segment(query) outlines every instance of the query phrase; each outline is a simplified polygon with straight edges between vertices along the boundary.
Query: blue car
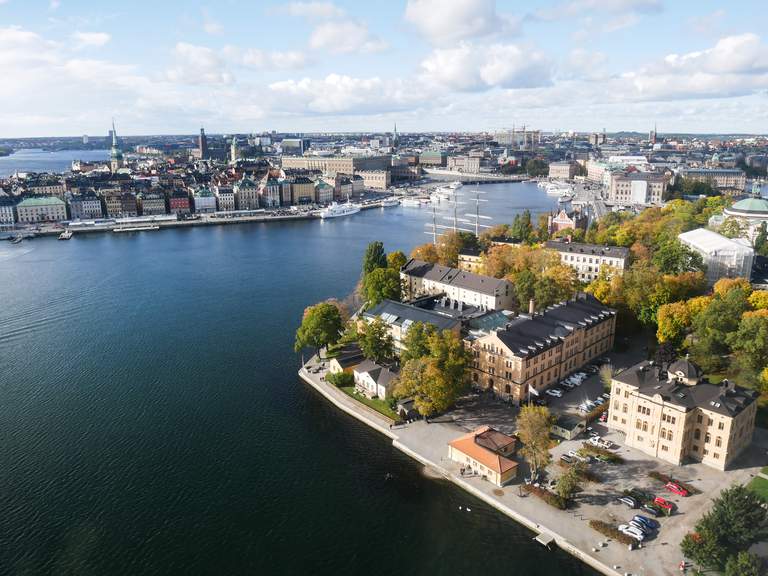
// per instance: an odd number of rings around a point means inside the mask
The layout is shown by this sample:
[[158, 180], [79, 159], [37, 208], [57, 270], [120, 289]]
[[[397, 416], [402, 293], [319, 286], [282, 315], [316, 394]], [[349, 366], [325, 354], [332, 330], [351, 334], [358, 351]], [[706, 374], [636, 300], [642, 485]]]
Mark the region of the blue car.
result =
[[642, 525], [650, 530], [654, 530], [659, 528], [660, 524], [656, 520], [640, 515], [635, 515], [632, 520]]

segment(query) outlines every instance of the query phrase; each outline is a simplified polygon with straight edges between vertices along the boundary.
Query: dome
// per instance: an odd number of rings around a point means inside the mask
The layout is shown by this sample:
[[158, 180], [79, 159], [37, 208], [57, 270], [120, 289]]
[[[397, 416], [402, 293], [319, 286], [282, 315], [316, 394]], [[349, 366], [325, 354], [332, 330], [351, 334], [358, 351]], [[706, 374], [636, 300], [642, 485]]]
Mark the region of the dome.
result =
[[670, 364], [667, 370], [668, 373], [682, 379], [695, 381], [699, 379], [702, 373], [700, 368], [695, 364], [686, 358], [684, 359], [680, 359]]
[[726, 208], [724, 212], [727, 214], [753, 214], [768, 215], [768, 200], [760, 197], [751, 197], [735, 203], [730, 208]]

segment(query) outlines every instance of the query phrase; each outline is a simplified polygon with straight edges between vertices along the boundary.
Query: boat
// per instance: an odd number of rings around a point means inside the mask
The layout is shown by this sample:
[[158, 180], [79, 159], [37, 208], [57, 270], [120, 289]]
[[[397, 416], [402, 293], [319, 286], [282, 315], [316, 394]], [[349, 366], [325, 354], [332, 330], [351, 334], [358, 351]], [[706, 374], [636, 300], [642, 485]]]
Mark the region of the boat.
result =
[[68, 230], [64, 230], [58, 237], [59, 240], [68, 240], [72, 238], [73, 234], [72, 232]]
[[405, 207], [420, 207], [422, 203], [420, 199], [419, 198], [411, 197], [407, 197], [409, 198], [405, 198], [401, 201], [401, 205]]
[[400, 202], [398, 198], [394, 196], [391, 196], [381, 201], [380, 205], [382, 206], [380, 207], [391, 207], [398, 206]]
[[360, 212], [362, 206], [352, 203], [348, 200], [347, 202], [341, 204], [334, 202], [324, 209], [319, 212], [319, 216], [323, 219], [333, 218], [351, 215]]
[[546, 194], [561, 196], [561, 195], [571, 193], [573, 190], [571, 186], [567, 184], [556, 182], [551, 182], [546, 184], [545, 188]]
[[573, 200], [575, 196], [573, 194], [567, 193], [563, 193], [565, 194], [560, 195], [558, 199], [558, 202], [563, 203], [567, 203]]
[[154, 231], [159, 230], [160, 227], [157, 225], [149, 225], [145, 226], [119, 226], [112, 229], [112, 231], [116, 233], [125, 232]]
[[20, 235], [12, 238], [10, 241], [12, 244], [16, 244], [21, 243], [23, 239], [21, 235]]

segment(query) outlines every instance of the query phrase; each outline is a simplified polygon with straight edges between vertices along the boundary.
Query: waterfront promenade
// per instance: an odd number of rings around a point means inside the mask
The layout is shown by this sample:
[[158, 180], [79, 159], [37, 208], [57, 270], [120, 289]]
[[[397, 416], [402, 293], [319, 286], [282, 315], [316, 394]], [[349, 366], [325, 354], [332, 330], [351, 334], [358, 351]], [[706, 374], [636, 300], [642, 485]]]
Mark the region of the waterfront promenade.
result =
[[[394, 446], [433, 471], [435, 475], [445, 478], [492, 506], [537, 534], [549, 535], [559, 547], [599, 571], [609, 576], [626, 575], [661, 576], [677, 573], [681, 556], [678, 543], [711, 502], [706, 496], [692, 509], [685, 514], [683, 510], [675, 516], [665, 521], [663, 536], [644, 543], [641, 548], [631, 551], [626, 546], [605, 537], [588, 526], [588, 520], [604, 512], [614, 495], [594, 504], [582, 503], [575, 509], [564, 511], [553, 508], [534, 496], [523, 493], [515, 483], [501, 489], [479, 478], [462, 477], [457, 464], [447, 458], [447, 444], [468, 431], [454, 422], [418, 421], [410, 424], [393, 426], [391, 420], [373, 411], [321, 379], [324, 372], [314, 373], [305, 368], [319, 365], [315, 356], [298, 372], [301, 378], [339, 408], [391, 439]], [[713, 496], [732, 481], [748, 481], [750, 469], [736, 471], [736, 476], [710, 475], [706, 485], [700, 484], [706, 493]]]

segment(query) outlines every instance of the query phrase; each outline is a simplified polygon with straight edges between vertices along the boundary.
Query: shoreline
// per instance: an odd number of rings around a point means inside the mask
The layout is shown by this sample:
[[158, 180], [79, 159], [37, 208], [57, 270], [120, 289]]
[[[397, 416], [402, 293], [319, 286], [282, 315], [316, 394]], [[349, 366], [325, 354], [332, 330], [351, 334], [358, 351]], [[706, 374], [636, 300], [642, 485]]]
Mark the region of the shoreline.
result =
[[[536, 535], [542, 534], [552, 537], [554, 543], [562, 550], [606, 576], [623, 576], [626, 572], [617, 570], [585, 552], [567, 540], [564, 536], [526, 516], [454, 474], [428, 456], [419, 452], [403, 443], [397, 433], [397, 428], [393, 429], [385, 425], [386, 418], [382, 415], [368, 414], [356, 405], [360, 403], [326, 383], [312, 377], [305, 367], [313, 360], [311, 358], [298, 372], [299, 377], [339, 409], [391, 439], [394, 447], [424, 466], [432, 473], [450, 482], [499, 511]], [[595, 532], [595, 540], [603, 538]]]

